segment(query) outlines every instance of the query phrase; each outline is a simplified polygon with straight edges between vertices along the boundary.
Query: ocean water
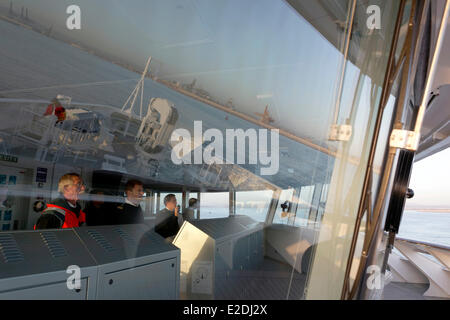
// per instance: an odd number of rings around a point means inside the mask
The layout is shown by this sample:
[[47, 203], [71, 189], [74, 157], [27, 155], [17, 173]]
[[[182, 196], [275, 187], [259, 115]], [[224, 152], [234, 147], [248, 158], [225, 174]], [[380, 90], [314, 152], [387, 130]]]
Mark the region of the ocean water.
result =
[[450, 212], [444, 213], [429, 212], [409, 211], [405, 211], [403, 215], [398, 236], [404, 238], [421, 241], [448, 246], [450, 246]]
[[[402, 238], [446, 246], [450, 246], [450, 212], [444, 213], [427, 212], [409, 211], [405, 211], [401, 223], [400, 230], [398, 236]], [[236, 214], [246, 215], [260, 222], [265, 222], [266, 210], [264, 211], [260, 208], [243, 208], [237, 210]], [[228, 216], [228, 208], [202, 208], [201, 217], [206, 219], [221, 218]], [[274, 223], [278, 223], [283, 224], [287, 223], [288, 219], [280, 219], [279, 214], [274, 217]], [[302, 226], [302, 222], [307, 222], [306, 219], [299, 219], [298, 224]]]

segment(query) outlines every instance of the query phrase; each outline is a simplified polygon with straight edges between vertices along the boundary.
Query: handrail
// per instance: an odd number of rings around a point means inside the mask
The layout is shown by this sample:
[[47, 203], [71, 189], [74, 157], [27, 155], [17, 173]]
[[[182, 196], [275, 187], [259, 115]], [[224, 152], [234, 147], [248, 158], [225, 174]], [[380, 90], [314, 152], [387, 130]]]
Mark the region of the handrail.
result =
[[[29, 99], [9, 98], [0, 98], [0, 103], [47, 103], [47, 104], [51, 103], [51, 101], [43, 99]], [[77, 106], [94, 107], [111, 108], [112, 111], [120, 111], [119, 107], [112, 106], [108, 105], [97, 104], [87, 103], [72, 101], [70, 106]]]

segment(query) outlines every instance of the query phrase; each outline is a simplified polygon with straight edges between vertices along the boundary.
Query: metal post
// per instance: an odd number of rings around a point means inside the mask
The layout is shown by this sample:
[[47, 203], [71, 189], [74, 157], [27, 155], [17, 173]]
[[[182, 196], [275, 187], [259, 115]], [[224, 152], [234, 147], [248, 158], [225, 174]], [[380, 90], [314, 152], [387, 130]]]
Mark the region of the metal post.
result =
[[155, 210], [155, 193], [151, 190], [150, 189], [150, 193], [149, 202], [150, 200], [149, 210], [151, 215], [156, 213]]
[[156, 209], [157, 214], [160, 210], [160, 193], [158, 190], [157, 194]]
[[149, 216], [150, 212], [150, 210], [151, 200], [150, 202], [151, 196], [150, 191], [147, 189], [145, 189], [145, 196], [146, 194], [144, 201], [145, 205], [145, 209], [144, 216]]
[[279, 201], [280, 196], [282, 191], [281, 189], [278, 189], [274, 191], [268, 211], [266, 218], [265, 225], [271, 225], [273, 222], [274, 217]]
[[231, 216], [235, 216], [236, 214], [236, 192], [234, 189], [230, 189], [232, 190], [229, 190], [229, 215]]
[[199, 192], [198, 191], [197, 196], [198, 207], [197, 210], [197, 220], [200, 220], [200, 215], [201, 199], [200, 197], [201, 193]]
[[[385, 104], [390, 93], [388, 89], [391, 87], [391, 75], [395, 68], [395, 54], [397, 47], [400, 29], [402, 22], [403, 15], [406, 3], [406, 1], [402, 0], [398, 14], [388, 60], [382, 92], [374, 130], [374, 135], [370, 146], [369, 157], [362, 190], [362, 195], [358, 212], [351, 246], [347, 263], [341, 295], [341, 299], [347, 299], [350, 285], [349, 282], [350, 271], [357, 240], [357, 234], [359, 230], [365, 207], [365, 200], [368, 189], [370, 187], [369, 182], [371, 179], [372, 169], [380, 128]], [[366, 256], [363, 252], [362, 259]]]
[[187, 206], [187, 201], [188, 193], [183, 187], [182, 196], [182, 208], [181, 206], [182, 213], [184, 211]]
[[287, 210], [289, 210], [288, 215], [288, 225], [295, 225], [295, 221], [297, 213], [298, 205], [300, 200], [300, 196], [302, 188], [303, 187], [299, 187], [294, 189], [293, 194], [291, 200], [291, 207]]
[[308, 218], [308, 222], [317, 222], [319, 207], [322, 194], [323, 187], [323, 183], [316, 183], [315, 187], [312, 200], [311, 207]]

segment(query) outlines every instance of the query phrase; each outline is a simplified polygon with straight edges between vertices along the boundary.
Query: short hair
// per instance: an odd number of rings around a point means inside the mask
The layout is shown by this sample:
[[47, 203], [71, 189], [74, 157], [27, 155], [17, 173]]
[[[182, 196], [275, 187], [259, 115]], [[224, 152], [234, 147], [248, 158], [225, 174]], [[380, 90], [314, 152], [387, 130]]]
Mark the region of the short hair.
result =
[[193, 198], [190, 198], [188, 204], [189, 202], [189, 207], [191, 207], [197, 203], [197, 199]]
[[132, 179], [128, 180], [128, 181], [125, 186], [125, 191], [132, 191], [133, 189], [136, 185], [140, 185], [143, 186], [143, 183], [140, 181], [135, 179]]
[[176, 196], [173, 194], [169, 194], [165, 196], [164, 198], [164, 202], [165, 206], [168, 202], [172, 201], [172, 199], [176, 199]]
[[58, 192], [62, 193], [64, 192], [64, 188], [65, 186], [73, 184], [73, 177], [77, 177], [81, 180], [81, 176], [79, 174], [75, 173], [69, 173], [64, 175], [60, 178], [60, 179], [58, 183]]

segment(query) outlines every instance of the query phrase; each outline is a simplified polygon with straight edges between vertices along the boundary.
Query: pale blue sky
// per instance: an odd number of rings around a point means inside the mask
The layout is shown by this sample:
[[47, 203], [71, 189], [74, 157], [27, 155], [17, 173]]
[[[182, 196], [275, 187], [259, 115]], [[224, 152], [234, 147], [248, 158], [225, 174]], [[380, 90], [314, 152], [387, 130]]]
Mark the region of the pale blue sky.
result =
[[413, 167], [413, 170], [410, 182], [410, 188], [414, 190], [415, 194], [414, 198], [406, 201], [406, 206], [411, 208], [420, 206], [433, 208], [437, 207], [446, 208], [450, 208], [450, 148], [415, 163]]

